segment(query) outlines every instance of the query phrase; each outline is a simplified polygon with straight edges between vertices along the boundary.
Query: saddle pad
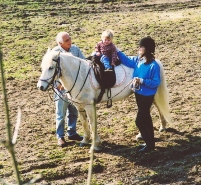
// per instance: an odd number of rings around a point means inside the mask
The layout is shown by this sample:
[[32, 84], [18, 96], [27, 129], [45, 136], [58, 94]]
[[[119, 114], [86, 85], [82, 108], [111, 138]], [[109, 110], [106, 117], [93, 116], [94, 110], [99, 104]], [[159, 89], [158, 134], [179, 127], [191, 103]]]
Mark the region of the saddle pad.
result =
[[[112, 88], [118, 87], [119, 86], [125, 81], [126, 77], [126, 73], [124, 67], [121, 65], [119, 65], [114, 68], [116, 77], [116, 82], [114, 86]], [[90, 74], [90, 80], [91, 84], [94, 89], [100, 89], [100, 86], [96, 79], [93, 71], [91, 71]]]

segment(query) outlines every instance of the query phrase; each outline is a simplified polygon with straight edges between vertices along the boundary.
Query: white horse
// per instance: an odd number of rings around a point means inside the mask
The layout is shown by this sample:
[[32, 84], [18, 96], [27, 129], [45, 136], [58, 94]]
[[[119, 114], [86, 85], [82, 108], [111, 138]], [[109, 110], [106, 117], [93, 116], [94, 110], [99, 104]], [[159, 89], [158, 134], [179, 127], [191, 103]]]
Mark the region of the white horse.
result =
[[[59, 82], [60, 81], [67, 91], [68, 98], [70, 99], [77, 108], [79, 112], [80, 119], [82, 123], [84, 131], [84, 137], [80, 144], [89, 144], [91, 133], [89, 125], [90, 124], [94, 138], [94, 146], [91, 146], [90, 152], [92, 150], [96, 151], [100, 150], [100, 138], [97, 133], [96, 120], [96, 106], [95, 106], [97, 98], [100, 92], [99, 84], [95, 79], [94, 72], [91, 66], [91, 62], [89, 61], [78, 58], [69, 53], [58, 53], [49, 49], [46, 53], [43, 58], [41, 66], [42, 69], [42, 73], [38, 82], [37, 86], [40, 90], [45, 91], [48, 89], [49, 85], [53, 83], [53, 81], [59, 78]], [[171, 121], [171, 119], [169, 111], [168, 92], [165, 79], [164, 70], [162, 65], [160, 61], [157, 62], [160, 64], [161, 70], [161, 84], [159, 87], [154, 99], [156, 107], [158, 108], [161, 120], [160, 132], [166, 129], [166, 123]], [[122, 65], [115, 67], [116, 76], [118, 82], [118, 76], [123, 76], [123, 81], [121, 78], [120, 83], [111, 88], [111, 97], [113, 102], [121, 100], [129, 96], [133, 91], [129, 88], [129, 84], [132, 80], [133, 69]], [[100, 103], [109, 100], [105, 92]], [[118, 75], [122, 70], [126, 72], [122, 75]], [[95, 134], [94, 135], [93, 130], [95, 130]]]

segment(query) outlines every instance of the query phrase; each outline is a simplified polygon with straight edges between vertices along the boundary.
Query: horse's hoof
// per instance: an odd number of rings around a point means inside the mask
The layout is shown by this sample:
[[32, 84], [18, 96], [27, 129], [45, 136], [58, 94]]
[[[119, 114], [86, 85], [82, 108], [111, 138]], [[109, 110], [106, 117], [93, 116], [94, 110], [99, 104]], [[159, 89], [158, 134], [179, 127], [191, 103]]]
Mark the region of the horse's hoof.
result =
[[89, 145], [89, 144], [84, 143], [80, 143], [80, 147], [90, 146]]
[[166, 128], [160, 128], [159, 131], [160, 132], [166, 131]]
[[95, 153], [99, 153], [102, 152], [103, 149], [100, 147], [99, 148], [94, 150]]
[[92, 153], [93, 150], [94, 153], [98, 153], [102, 152], [102, 148], [101, 147], [97, 147], [93, 149], [92, 147], [89, 152], [90, 153]]

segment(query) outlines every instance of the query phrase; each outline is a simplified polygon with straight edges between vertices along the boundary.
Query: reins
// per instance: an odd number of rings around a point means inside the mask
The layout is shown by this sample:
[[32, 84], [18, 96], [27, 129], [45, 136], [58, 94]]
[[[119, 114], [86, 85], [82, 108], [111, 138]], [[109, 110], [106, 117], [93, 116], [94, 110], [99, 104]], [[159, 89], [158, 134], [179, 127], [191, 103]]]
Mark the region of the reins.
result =
[[[79, 62], [79, 66], [77, 74], [73, 85], [70, 90], [62, 94], [58, 89], [57, 89], [61, 94], [61, 95], [57, 93], [56, 88], [53, 82], [56, 76], [59, 76], [56, 78], [60, 78], [62, 76], [60, 62], [60, 58], [59, 56], [57, 60], [55, 60], [53, 59], [54, 62], [56, 62], [56, 68], [54, 74], [50, 78], [46, 79], [40, 79], [40, 80], [45, 82], [52, 86], [52, 89], [63, 101], [71, 103], [83, 104], [72, 100], [73, 99], [71, 93], [71, 92], [75, 86], [76, 83], [78, 78], [81, 66], [81, 59]], [[106, 101], [109, 101], [109, 105], [112, 106], [111, 100], [125, 90], [133, 80], [133, 79], [128, 82], [128, 83], [122, 90], [113, 96], [111, 98], [111, 91], [109, 92], [107, 92], [109, 96], [108, 100]], [[83, 84], [78, 93], [75, 97], [74, 99], [76, 99], [78, 97], [82, 90], [83, 89], [92, 67], [90, 66], [84, 81]], [[61, 97], [66, 94], [68, 93], [69, 94], [71, 98], [68, 98], [68, 101], [65, 100]], [[49, 82], [48, 81], [49, 79], [53, 79]], [[92, 105], [90, 104], [85, 104], [86, 105]], [[53, 101], [57, 101], [58, 99], [57, 100], [53, 100]], [[52, 98], [51, 99], [52, 101]]]
[[[75, 80], [73, 85], [70, 90], [62, 94], [57, 88], [57, 91], [55, 90], [56, 88], [53, 82], [57, 74], [58, 77], [56, 78], [60, 78], [62, 76], [60, 64], [60, 58], [59, 56], [57, 60], [55, 60], [53, 59], [54, 62], [56, 62], [56, 68], [54, 73], [53, 76], [47, 79], [40, 79], [40, 80], [45, 82], [52, 86], [52, 89], [63, 101], [71, 103], [76, 101], [72, 101], [72, 98], [68, 100], [70, 100], [71, 101], [67, 101], [62, 98], [62, 96], [68, 93], [71, 97], [72, 97], [71, 92], [75, 86], [76, 83], [79, 75], [81, 64], [81, 60], [79, 60], [79, 66]], [[80, 93], [82, 90], [85, 84], [90, 72], [91, 68], [91, 65], [90, 67], [87, 74], [83, 84], [81, 88], [75, 98], [77, 98]], [[48, 81], [49, 79], [53, 79], [49, 82]], [[53, 100], [53, 101], [57, 101], [58, 99], [57, 100]], [[56, 92], [59, 91], [59, 93]], [[78, 103], [77, 101], [76, 103]], [[61, 94], [63, 95], [60, 95]], [[51, 99], [52, 101], [52, 98]]]
[[137, 82], [136, 78], [133, 78], [132, 80], [132, 84], [130, 88], [132, 89], [130, 90], [136, 91], [134, 90], [139, 90], [140, 88], [140, 83]]
[[[56, 62], [56, 68], [54, 73], [50, 78], [46, 79], [40, 79], [38, 80], [43, 81], [47, 83], [49, 84], [47, 85], [51, 85], [52, 87], [52, 89], [63, 101], [68, 102], [66, 101], [56, 92], [55, 87], [53, 82], [57, 74], [58, 77], [56, 78], [60, 78], [62, 76], [60, 62], [60, 57], [58, 57], [57, 60], [53, 59], [54, 62]], [[57, 101], [58, 99], [57, 100], [53, 100], [49, 94], [50, 99], [53, 101]], [[53, 79], [49, 82], [47, 81], [50, 79]]]
[[69, 91], [65, 92], [68, 93], [69, 93], [71, 97], [71, 92], [75, 85], [76, 84], [79, 73], [81, 64], [81, 61], [79, 61], [79, 66], [78, 71], [76, 77], [76, 78], [72, 87]]
[[[65, 92], [66, 95], [67, 93], [71, 95], [70, 96], [72, 97], [71, 93], [71, 92], [73, 89], [77, 81], [78, 76], [80, 71], [81, 61], [80, 59], [79, 63], [80, 61], [78, 71], [76, 77], [76, 78], [72, 87], [69, 91]], [[75, 100], [81, 92], [85, 84], [90, 72], [91, 68], [91, 66], [90, 66], [87, 74], [83, 83], [83, 84], [78, 93], [75, 97]], [[72, 100], [72, 98], [71, 98], [71, 102]]]
[[87, 75], [83, 84], [79, 92], [75, 98], [77, 98], [78, 94], [79, 95], [85, 84], [91, 69], [91, 66], [88, 71]]
[[109, 98], [108, 100], [112, 99], [118, 95], [126, 89], [126, 87], [130, 86], [129, 85], [133, 80], [132, 78], [125, 87], [119, 92], [115, 95]]
[[[133, 79], [131, 79], [128, 83], [123, 89], [113, 96], [111, 97], [111, 92], [107, 92], [110, 93], [110, 95], [108, 96], [110, 96], [107, 101], [109, 101], [111, 100], [122, 92], [128, 87], [131, 82], [132, 84]], [[84, 103], [80, 103], [72, 100], [72, 99], [68, 99], [70, 100], [70, 102], [79, 104], [83, 104]], [[112, 105], [112, 104], [113, 103], [109, 102], [109, 106]], [[93, 105], [91, 104], [84, 104], [87, 105]], [[109, 107], [108, 106], [108, 108], [109, 108]]]

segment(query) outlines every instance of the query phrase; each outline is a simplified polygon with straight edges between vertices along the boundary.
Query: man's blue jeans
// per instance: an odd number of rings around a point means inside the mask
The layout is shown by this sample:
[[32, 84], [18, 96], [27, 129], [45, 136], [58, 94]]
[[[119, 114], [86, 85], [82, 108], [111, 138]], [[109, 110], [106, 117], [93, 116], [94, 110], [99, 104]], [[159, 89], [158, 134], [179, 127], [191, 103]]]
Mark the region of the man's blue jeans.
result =
[[62, 93], [60, 94], [57, 90], [57, 92], [62, 98], [62, 99], [55, 93], [54, 97], [56, 101], [55, 100], [56, 110], [56, 132], [57, 138], [60, 138], [65, 136], [64, 132], [65, 128], [65, 121], [67, 121], [67, 134], [68, 136], [72, 136], [76, 134], [76, 124], [78, 115], [78, 111], [77, 111], [76, 107], [70, 104], [69, 103], [67, 98], [61, 96], [63, 95], [60, 95], [66, 91], [64, 90], [60, 92]]

